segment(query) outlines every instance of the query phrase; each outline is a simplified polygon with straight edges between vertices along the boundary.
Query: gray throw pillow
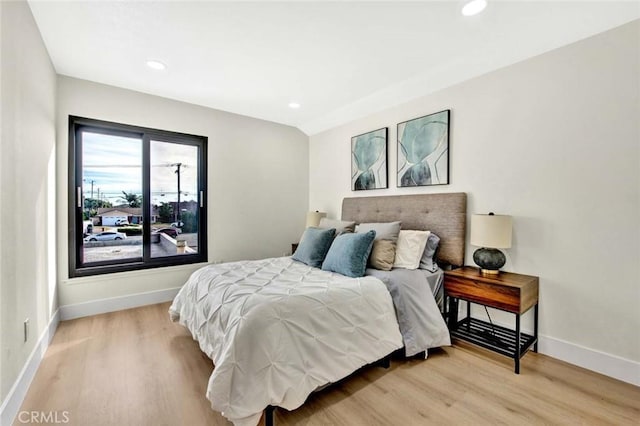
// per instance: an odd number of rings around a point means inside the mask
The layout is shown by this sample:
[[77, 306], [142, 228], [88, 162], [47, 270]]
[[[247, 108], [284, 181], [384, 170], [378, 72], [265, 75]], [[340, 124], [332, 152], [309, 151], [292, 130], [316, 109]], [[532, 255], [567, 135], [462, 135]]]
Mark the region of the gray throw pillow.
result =
[[336, 231], [336, 236], [346, 233], [354, 232], [355, 226], [355, 221], [345, 221], [329, 219], [325, 218], [321, 218], [320, 222], [318, 226], [319, 228], [328, 229], [334, 228]]
[[332, 244], [322, 265], [322, 269], [339, 273], [343, 275], [356, 278], [364, 276], [369, 255], [376, 235], [375, 231], [372, 230], [365, 233], [347, 233], [336, 237]]
[[432, 231], [429, 235], [423, 255], [420, 262], [420, 269], [424, 269], [434, 273], [438, 269], [438, 265], [435, 261], [434, 257], [440, 241], [440, 238], [435, 234]]
[[304, 232], [296, 250], [292, 257], [293, 259], [301, 262], [313, 267], [319, 268], [321, 267], [334, 238], [335, 233], [335, 229], [324, 229], [312, 227], [308, 227]]
[[397, 242], [401, 226], [400, 220], [395, 222], [383, 223], [363, 223], [359, 224], [356, 228], [356, 233], [365, 233], [373, 229], [376, 233], [376, 239], [390, 240], [394, 242]]

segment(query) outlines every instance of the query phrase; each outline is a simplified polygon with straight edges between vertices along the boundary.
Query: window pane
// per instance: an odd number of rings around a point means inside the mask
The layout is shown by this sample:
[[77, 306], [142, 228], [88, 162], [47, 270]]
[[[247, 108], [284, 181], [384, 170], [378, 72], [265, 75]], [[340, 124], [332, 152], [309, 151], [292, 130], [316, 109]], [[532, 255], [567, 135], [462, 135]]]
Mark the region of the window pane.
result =
[[200, 211], [198, 203], [198, 150], [196, 146], [152, 140], [150, 146], [150, 185], [152, 210], [151, 215], [151, 257], [159, 257], [198, 253], [198, 245], [199, 235], [198, 222]]
[[142, 236], [142, 139], [136, 138], [108, 135], [83, 131], [82, 138], [83, 238], [82, 256], [84, 264], [96, 262], [111, 261], [123, 259], [142, 258], [143, 253]]

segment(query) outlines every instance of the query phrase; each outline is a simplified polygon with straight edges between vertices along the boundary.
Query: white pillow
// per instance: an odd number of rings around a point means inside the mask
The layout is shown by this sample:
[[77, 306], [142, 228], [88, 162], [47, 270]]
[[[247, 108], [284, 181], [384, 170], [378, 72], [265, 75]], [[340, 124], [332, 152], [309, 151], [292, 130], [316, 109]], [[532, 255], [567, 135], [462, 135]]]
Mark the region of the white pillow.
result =
[[393, 268], [416, 269], [419, 267], [421, 259], [425, 249], [430, 231], [401, 230], [398, 237], [394, 264]]

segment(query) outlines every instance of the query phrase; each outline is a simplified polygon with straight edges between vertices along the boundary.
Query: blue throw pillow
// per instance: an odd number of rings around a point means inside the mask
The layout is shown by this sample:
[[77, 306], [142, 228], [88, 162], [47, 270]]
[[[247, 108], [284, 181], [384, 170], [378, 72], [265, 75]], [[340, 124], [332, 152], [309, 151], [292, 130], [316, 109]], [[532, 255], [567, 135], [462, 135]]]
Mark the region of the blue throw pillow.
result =
[[337, 237], [333, 242], [322, 265], [323, 270], [336, 272], [349, 277], [362, 277], [365, 272], [368, 258], [376, 235], [376, 231], [372, 230], [365, 233], [355, 233], [343, 234]]
[[322, 229], [313, 227], [309, 227], [304, 232], [300, 242], [292, 258], [313, 267], [321, 268], [335, 235], [335, 229]]

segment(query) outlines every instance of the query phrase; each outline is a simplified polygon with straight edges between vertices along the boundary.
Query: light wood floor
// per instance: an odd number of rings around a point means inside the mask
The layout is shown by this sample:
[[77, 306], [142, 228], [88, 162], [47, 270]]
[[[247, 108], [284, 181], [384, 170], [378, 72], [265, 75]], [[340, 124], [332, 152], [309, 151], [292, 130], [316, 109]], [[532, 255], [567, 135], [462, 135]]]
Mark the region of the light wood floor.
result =
[[[515, 375], [508, 359], [468, 346], [458, 346], [436, 351], [426, 360], [394, 360], [390, 369], [369, 367], [340, 383], [311, 396], [303, 406], [291, 413], [279, 408], [276, 412], [276, 425], [350, 425], [507, 424], [638, 424], [640, 420], [640, 389], [539, 354], [529, 353], [522, 360], [521, 375]], [[71, 425], [230, 425], [219, 413], [212, 412], [204, 392], [213, 366], [184, 328], [169, 321], [167, 312], [169, 304], [160, 304], [61, 323], [31, 386], [21, 410], [67, 411]]]

